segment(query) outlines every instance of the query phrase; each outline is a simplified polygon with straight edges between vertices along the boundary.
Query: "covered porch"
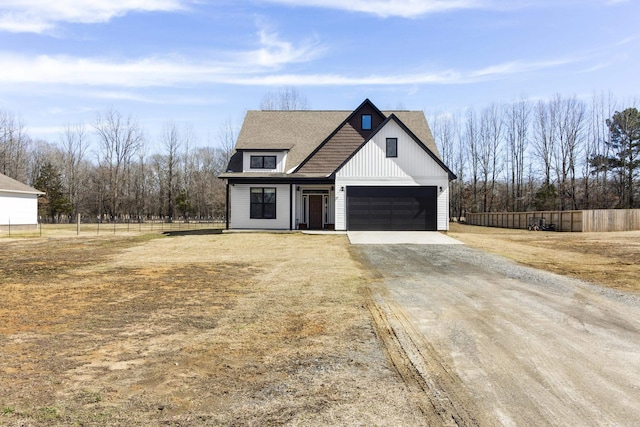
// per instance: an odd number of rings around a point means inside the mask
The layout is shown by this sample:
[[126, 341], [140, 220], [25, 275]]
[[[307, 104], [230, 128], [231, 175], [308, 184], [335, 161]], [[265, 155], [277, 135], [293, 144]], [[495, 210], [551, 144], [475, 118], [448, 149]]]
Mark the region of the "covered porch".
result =
[[294, 205], [295, 229], [304, 230], [335, 230], [335, 186], [327, 184], [320, 185], [302, 184], [295, 185], [294, 200]]

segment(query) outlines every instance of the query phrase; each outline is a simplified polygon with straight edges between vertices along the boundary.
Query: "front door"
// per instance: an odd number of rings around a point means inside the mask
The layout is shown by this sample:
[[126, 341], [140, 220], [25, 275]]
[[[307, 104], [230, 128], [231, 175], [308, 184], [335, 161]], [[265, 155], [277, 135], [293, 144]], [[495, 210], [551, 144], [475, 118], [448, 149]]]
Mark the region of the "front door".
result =
[[309, 195], [309, 229], [321, 229], [323, 225], [322, 216], [322, 205], [323, 195]]

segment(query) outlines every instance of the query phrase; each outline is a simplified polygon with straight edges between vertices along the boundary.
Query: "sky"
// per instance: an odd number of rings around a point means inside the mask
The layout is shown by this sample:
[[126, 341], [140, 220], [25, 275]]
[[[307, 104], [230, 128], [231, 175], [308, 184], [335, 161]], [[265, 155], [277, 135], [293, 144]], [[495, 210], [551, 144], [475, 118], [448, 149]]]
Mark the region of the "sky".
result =
[[31, 138], [59, 142], [65, 126], [83, 123], [90, 129], [97, 116], [111, 109], [135, 118], [145, 132], [149, 147], [160, 146], [163, 128], [169, 123], [190, 128], [198, 146], [218, 146], [221, 127], [230, 122], [239, 127], [247, 110], [258, 109], [265, 94], [292, 87], [307, 100], [309, 109], [353, 110], [368, 98], [381, 109], [424, 110], [427, 114], [460, 112], [469, 107], [480, 108], [491, 103], [513, 102], [524, 97], [532, 100], [547, 99], [557, 94], [589, 99], [596, 93], [608, 92], [623, 103], [640, 95], [640, 2], [634, 0], [156, 0], [0, 0], [0, 108], [20, 118]]

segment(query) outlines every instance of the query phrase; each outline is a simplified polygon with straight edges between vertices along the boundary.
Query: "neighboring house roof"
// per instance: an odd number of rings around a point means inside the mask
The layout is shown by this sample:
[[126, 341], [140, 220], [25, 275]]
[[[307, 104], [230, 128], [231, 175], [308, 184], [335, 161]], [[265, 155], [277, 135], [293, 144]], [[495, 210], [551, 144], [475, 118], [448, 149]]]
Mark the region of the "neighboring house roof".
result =
[[0, 192], [18, 193], [27, 194], [34, 194], [41, 195], [45, 193], [38, 190], [20, 182], [5, 175], [0, 173]]
[[[254, 150], [287, 150], [285, 172], [295, 171], [294, 175], [298, 177], [326, 177], [333, 173], [369, 139], [371, 135], [363, 135], [354, 125], [354, 114], [363, 111], [380, 116], [378, 123], [395, 116], [430, 153], [436, 160], [448, 170], [442, 163], [435, 141], [422, 111], [380, 111], [367, 99], [355, 110], [350, 111], [344, 110], [333, 111], [323, 110], [286, 111], [276, 110], [260, 111], [252, 110], [247, 113], [235, 147], [236, 151], [230, 161], [226, 172], [220, 178], [233, 178], [242, 176], [242, 152]], [[259, 177], [252, 172], [252, 177]]]

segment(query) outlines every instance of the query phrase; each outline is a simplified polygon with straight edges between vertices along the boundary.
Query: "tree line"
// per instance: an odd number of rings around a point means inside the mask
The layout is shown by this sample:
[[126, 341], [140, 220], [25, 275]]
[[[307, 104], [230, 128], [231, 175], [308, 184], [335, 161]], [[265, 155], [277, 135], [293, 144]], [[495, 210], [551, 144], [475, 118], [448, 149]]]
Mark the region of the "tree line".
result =
[[[239, 129], [229, 117], [218, 129], [216, 146], [196, 147], [194, 133], [188, 124], [181, 126], [172, 122], [165, 123], [160, 137], [150, 140], [134, 116], [112, 109], [97, 114], [91, 123], [68, 124], [56, 142], [34, 140], [27, 134], [25, 124], [9, 111], [0, 111], [0, 172], [46, 193], [39, 201], [40, 221], [75, 221], [78, 215], [88, 221], [144, 221], [150, 219], [172, 221], [177, 219], [224, 220], [226, 213], [226, 187], [218, 176], [225, 171], [235, 145]], [[293, 87], [284, 87], [265, 93], [260, 103], [260, 109], [277, 110], [309, 109], [306, 97]]]
[[566, 210], [640, 207], [640, 114], [636, 108], [621, 105], [609, 94], [599, 94], [586, 101], [573, 96], [557, 95], [547, 100], [534, 101], [523, 99], [507, 104], [492, 104], [480, 109], [470, 108], [458, 115], [435, 113], [429, 121], [443, 160], [458, 177], [450, 186], [450, 211], [452, 217], [462, 218], [468, 212], [511, 212], [541, 210]]
[[[547, 100], [534, 101], [523, 99], [507, 104], [494, 103], [480, 109], [470, 108], [460, 114], [434, 113], [429, 121], [443, 160], [458, 177], [450, 186], [451, 216], [461, 218], [468, 212], [592, 209], [605, 208], [636, 208], [640, 206], [640, 113], [635, 106], [620, 105], [610, 94], [599, 94], [586, 101], [573, 96], [557, 95]], [[238, 128], [229, 119], [219, 128], [216, 146], [197, 147], [190, 126], [166, 122], [160, 137], [150, 140], [133, 116], [112, 109], [98, 114], [91, 123], [68, 124], [57, 142], [30, 139], [23, 122], [10, 112], [0, 110], [0, 172], [47, 193], [39, 203], [42, 219], [54, 221], [71, 220], [79, 214], [84, 218], [114, 221], [125, 220], [134, 221], [155, 218], [171, 221], [178, 218], [223, 219], [226, 211], [226, 192], [223, 182], [216, 178], [225, 170], [237, 138]], [[307, 109], [307, 99], [292, 87], [265, 94], [261, 104], [261, 109]]]
[[217, 178], [225, 169], [235, 143], [237, 128], [228, 120], [219, 130], [217, 146], [197, 147], [190, 126], [167, 122], [159, 139], [150, 141], [134, 116], [111, 109], [97, 115], [91, 123], [69, 124], [57, 142], [30, 139], [25, 124], [9, 111], [0, 111], [0, 172], [46, 193], [39, 201], [40, 217], [42, 221], [73, 221], [79, 213], [84, 220], [135, 221], [160, 218], [167, 221], [192, 218], [212, 220], [224, 218], [226, 194], [224, 184]]

